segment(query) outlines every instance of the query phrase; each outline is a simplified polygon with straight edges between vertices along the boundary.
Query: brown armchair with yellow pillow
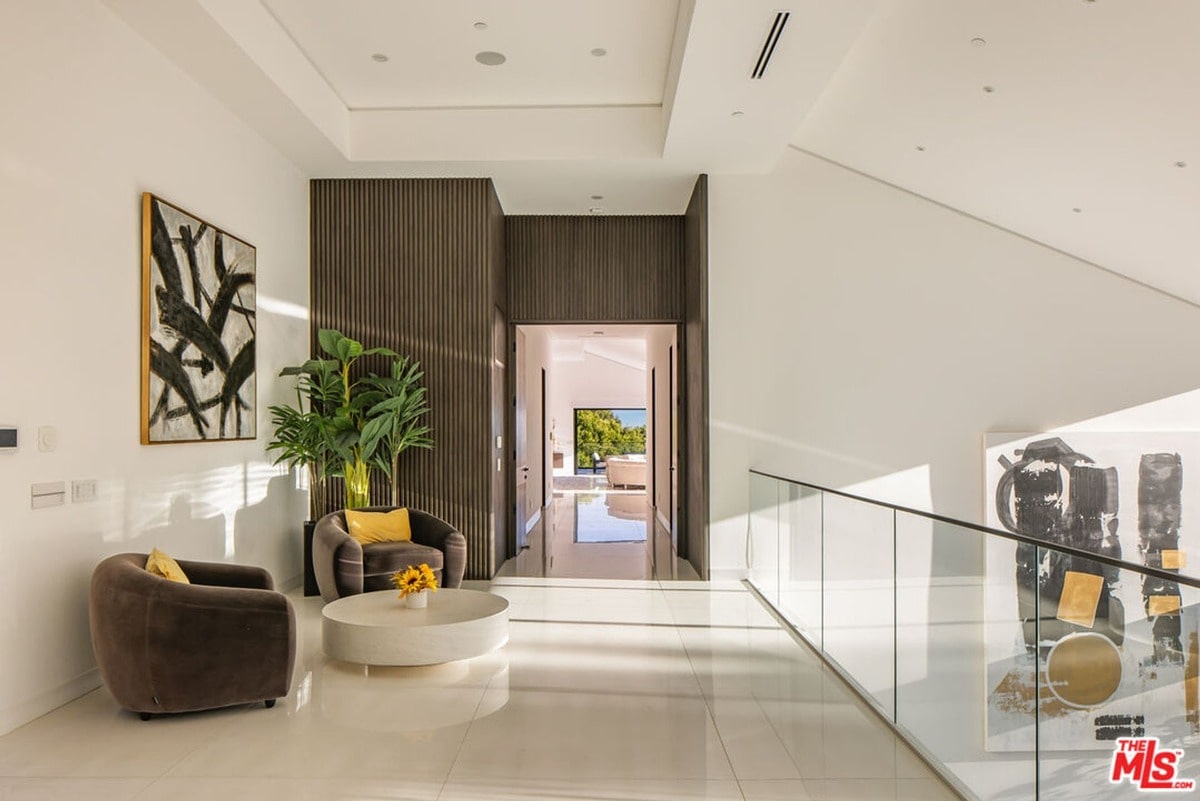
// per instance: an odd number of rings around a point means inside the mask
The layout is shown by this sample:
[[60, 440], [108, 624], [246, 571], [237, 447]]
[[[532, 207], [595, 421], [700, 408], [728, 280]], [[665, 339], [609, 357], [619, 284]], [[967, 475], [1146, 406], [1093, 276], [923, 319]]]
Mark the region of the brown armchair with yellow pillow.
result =
[[223, 563], [175, 561], [156, 550], [153, 554], [123, 553], [106, 558], [94, 569], [89, 598], [91, 638], [102, 678], [117, 703], [149, 720], [153, 714], [193, 711], [262, 701], [269, 707], [288, 694], [296, 651], [296, 620], [289, 599], [274, 590], [271, 575], [261, 568]]
[[342, 510], [324, 516], [316, 525], [313, 543], [313, 566], [321, 596], [327, 602], [349, 595], [393, 588], [390, 579], [392, 573], [424, 563], [434, 569], [440, 587], [455, 588], [461, 586], [466, 563], [466, 544], [463, 535], [440, 518], [421, 510], [386, 507], [369, 507], [357, 510]]

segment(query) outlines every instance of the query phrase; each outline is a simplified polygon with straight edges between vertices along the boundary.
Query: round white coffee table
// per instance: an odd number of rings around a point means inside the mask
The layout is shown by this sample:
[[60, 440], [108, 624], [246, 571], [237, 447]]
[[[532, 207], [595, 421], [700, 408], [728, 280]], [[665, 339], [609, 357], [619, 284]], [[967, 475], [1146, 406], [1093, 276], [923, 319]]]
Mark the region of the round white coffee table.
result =
[[371, 665], [409, 666], [438, 664], [482, 655], [503, 646], [508, 641], [508, 601], [503, 597], [480, 591], [457, 589], [440, 589], [430, 597], [426, 609], [410, 609], [404, 606], [393, 589], [344, 597], [326, 605], [322, 610], [324, 651], [331, 657], [345, 661]]

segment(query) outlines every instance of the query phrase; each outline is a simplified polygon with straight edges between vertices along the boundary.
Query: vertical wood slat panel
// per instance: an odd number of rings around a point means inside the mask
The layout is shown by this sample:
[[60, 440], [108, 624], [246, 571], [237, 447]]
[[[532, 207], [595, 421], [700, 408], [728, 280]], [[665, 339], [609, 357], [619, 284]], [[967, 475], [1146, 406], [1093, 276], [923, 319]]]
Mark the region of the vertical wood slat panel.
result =
[[587, 216], [516, 215], [505, 218], [510, 320], [515, 323], [550, 322], [667, 322], [683, 320], [683, 277], [685, 261], [684, 216]]
[[[319, 328], [335, 328], [369, 346], [386, 346], [420, 361], [425, 372], [435, 445], [433, 451], [409, 450], [400, 459], [401, 503], [429, 511], [460, 529], [468, 541], [468, 578], [490, 577], [498, 565], [491, 535], [492, 513], [490, 408], [492, 401], [490, 387], [492, 305], [504, 299], [496, 296], [496, 259], [503, 261], [503, 245], [488, 222], [493, 191], [488, 179], [332, 179], [311, 181], [311, 296], [313, 353]], [[376, 471], [372, 483], [372, 502], [383, 505], [391, 498], [387, 478]], [[330, 510], [344, 506], [344, 489], [337, 480], [330, 491]], [[387, 359], [363, 359], [363, 370], [385, 371]]]
[[[490, 522], [494, 559], [492, 567], [493, 575], [509, 554], [509, 530], [515, 523], [508, 513], [512, 499], [509, 493], [515, 490], [511, 472], [515, 467], [515, 463], [505, 458], [505, 448], [492, 449], [493, 440], [489, 440], [487, 470], [492, 479], [492, 511]], [[507, 318], [507, 255], [505, 245], [505, 215], [493, 187], [489, 185], [487, 235], [492, 243], [490, 271], [493, 301], [500, 311], [503, 319]], [[505, 386], [492, 388], [492, 436], [501, 435], [501, 443], [512, 443], [512, 431], [508, 426], [510, 418], [508, 399], [510, 393], [511, 371], [505, 371]], [[489, 339], [492, 344], [492, 363], [507, 364], [508, 354], [505, 340], [497, 343], [494, 329]], [[494, 310], [487, 307], [484, 311], [488, 322], [494, 322]], [[493, 458], [500, 456], [499, 469], [493, 468]]]
[[685, 555], [702, 578], [708, 579], [709, 477], [709, 400], [707, 374], [708, 350], [708, 176], [701, 174], [698, 179], [685, 214], [685, 238], [686, 266], [683, 282], [684, 315], [682, 351], [683, 363], [681, 387], [685, 422], [683, 430], [682, 453], [684, 514], [682, 530], [687, 538], [682, 546]]

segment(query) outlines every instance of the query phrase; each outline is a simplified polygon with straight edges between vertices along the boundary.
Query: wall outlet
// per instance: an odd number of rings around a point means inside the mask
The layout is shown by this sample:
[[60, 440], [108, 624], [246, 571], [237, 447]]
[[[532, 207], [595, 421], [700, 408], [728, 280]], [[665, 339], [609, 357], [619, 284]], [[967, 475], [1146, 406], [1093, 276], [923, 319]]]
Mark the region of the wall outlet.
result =
[[73, 503], [88, 502], [95, 501], [97, 497], [97, 480], [75, 480], [71, 482], [71, 499]]
[[66, 493], [64, 481], [35, 483], [31, 485], [31, 508], [36, 509], [63, 505]]

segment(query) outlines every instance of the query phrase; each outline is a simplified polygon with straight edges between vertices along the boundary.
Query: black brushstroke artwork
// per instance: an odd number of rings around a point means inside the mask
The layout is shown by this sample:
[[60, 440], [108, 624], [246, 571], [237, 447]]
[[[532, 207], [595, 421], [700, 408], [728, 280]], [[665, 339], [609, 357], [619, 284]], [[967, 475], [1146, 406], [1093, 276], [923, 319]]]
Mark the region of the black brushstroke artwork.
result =
[[1141, 737], [1146, 735], [1144, 715], [1120, 714], [1097, 715], [1094, 720], [1095, 730], [1095, 740], [1100, 741], [1114, 741], [1122, 737]]
[[[996, 509], [1003, 527], [1045, 541], [1117, 558], [1122, 556], [1117, 534], [1119, 477], [1115, 468], [1097, 466], [1089, 456], [1078, 453], [1058, 436], [1029, 443], [1016, 464], [1001, 456], [1005, 472], [996, 489]], [[1022, 543], [1017, 545], [1016, 566], [1018, 605], [1026, 646], [1030, 654], [1075, 631], [1092, 630], [1106, 635], [1118, 647], [1124, 642], [1125, 609], [1117, 597], [1120, 569], [1080, 557], [1061, 554]], [[1138, 510], [1138, 549], [1144, 565], [1178, 571], [1164, 563], [1163, 551], [1179, 552], [1183, 478], [1182, 457], [1176, 453], [1145, 453], [1140, 456], [1137, 490]], [[1153, 652], [1146, 665], [1182, 664], [1181, 619], [1182, 596], [1178, 582], [1147, 576], [1141, 582], [1146, 615], [1152, 622]], [[1056, 618], [1067, 570], [1104, 577], [1094, 625], [1090, 629]], [[1152, 614], [1152, 598], [1158, 603], [1175, 601], [1174, 613]]]
[[[1182, 500], [1182, 460], [1178, 454], [1171, 453], [1143, 454], [1139, 466], [1138, 503], [1139, 548], [1145, 564], [1157, 567], [1164, 567], [1162, 556], [1164, 550], [1178, 551]], [[1153, 662], [1159, 664], [1166, 662], [1182, 664], [1184, 659], [1180, 636], [1181, 632], [1181, 615], [1177, 613], [1154, 616], [1153, 630], [1154, 640]], [[1177, 607], [1183, 603], [1179, 583], [1146, 575], [1141, 583], [1147, 614], [1151, 615], [1150, 606], [1152, 597], [1175, 598]]]
[[[1098, 467], [1089, 457], [1076, 452], [1058, 437], [1030, 442], [1015, 465], [1002, 457], [1006, 472], [997, 486], [996, 507], [1002, 524], [1011, 531], [1056, 544], [1061, 544], [1115, 558], [1122, 556], [1117, 534], [1118, 480], [1115, 468]], [[1086, 558], [1049, 551], [1038, 554], [1038, 547], [1019, 542], [1016, 552], [1016, 575], [1019, 611], [1025, 644], [1031, 654], [1041, 643], [1043, 648], [1072, 632], [1088, 630], [1103, 633], [1119, 646], [1124, 640], [1125, 619], [1124, 608], [1116, 594], [1120, 570]], [[1056, 618], [1067, 571], [1102, 576], [1103, 581], [1093, 627], [1089, 628]]]
[[253, 438], [255, 434], [255, 251], [251, 246], [152, 196], [149, 200], [150, 269], [149, 274], [148, 366], [145, 429], [150, 442]]

